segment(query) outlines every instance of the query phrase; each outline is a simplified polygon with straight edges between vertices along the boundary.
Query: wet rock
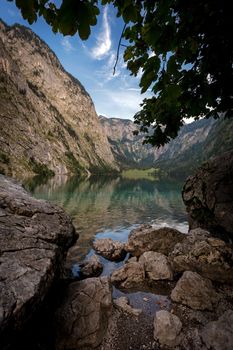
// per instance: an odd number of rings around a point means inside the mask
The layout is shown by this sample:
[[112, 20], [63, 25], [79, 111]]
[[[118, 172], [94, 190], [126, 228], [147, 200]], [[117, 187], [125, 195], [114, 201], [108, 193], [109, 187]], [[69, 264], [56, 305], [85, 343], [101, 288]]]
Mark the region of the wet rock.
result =
[[126, 255], [126, 252], [124, 247], [124, 243], [117, 241], [115, 241], [110, 238], [106, 238], [97, 240], [93, 243], [93, 247], [97, 253], [101, 255], [107, 259], [113, 261], [120, 261], [124, 259]]
[[217, 350], [232, 350], [233, 346], [233, 312], [232, 310], [228, 310], [216, 321], [211, 322], [206, 325], [201, 332], [201, 337], [208, 349]]
[[167, 257], [163, 254], [151, 251], [142, 254], [139, 259], [139, 262], [144, 265], [145, 272], [147, 277], [151, 280], [172, 280], [173, 278], [173, 273], [169, 264], [168, 261]]
[[155, 251], [166, 255], [173, 250], [175, 244], [181, 242], [186, 235], [174, 229], [166, 227], [158, 229], [156, 229], [149, 225], [141, 225], [138, 229], [132, 230], [129, 236], [127, 245], [126, 246], [126, 250], [135, 256], [139, 256], [147, 251]]
[[193, 309], [198, 310], [212, 310], [219, 300], [219, 296], [216, 292], [210, 280], [205, 278], [201, 277], [198, 273], [189, 271], [185, 271], [182, 276], [177, 283], [171, 294], [171, 299], [176, 302], [183, 304]]
[[231, 151], [210, 160], [200, 167], [194, 176], [189, 177], [183, 189], [183, 199], [187, 209], [189, 217], [189, 224], [191, 229], [200, 227], [211, 231], [223, 238], [227, 236], [233, 237], [233, 199], [232, 195], [233, 191], [233, 152]]
[[93, 277], [97, 277], [101, 274], [103, 270], [103, 266], [100, 261], [99, 257], [97, 255], [93, 255], [87, 260], [80, 264], [80, 273], [81, 277], [86, 278]]
[[233, 283], [233, 250], [231, 245], [227, 244], [222, 240], [211, 236], [209, 232], [202, 230], [204, 229], [196, 228], [198, 229], [191, 230], [184, 240], [176, 245], [169, 257], [173, 270], [177, 272], [182, 272], [186, 270], [196, 271], [204, 277], [208, 278], [214, 281], [224, 282], [229, 283]]
[[63, 210], [45, 201], [32, 198], [18, 183], [5, 177], [0, 175], [0, 288], [0, 338], [6, 342], [11, 339], [5, 339], [4, 335], [15, 330], [20, 330], [25, 324], [41, 306], [53, 283], [62, 270], [65, 254], [68, 249], [74, 242], [76, 237], [74, 228], [69, 217], [65, 214]]
[[55, 324], [57, 332], [56, 343], [56, 349], [60, 350], [67, 349], [78, 349], [82, 348], [89, 349], [94, 348], [100, 344], [107, 329], [108, 324], [108, 320], [111, 314], [112, 308], [112, 302], [111, 287], [107, 277], [103, 277], [101, 278], [90, 278], [85, 280], [72, 283], [69, 285], [62, 304], [56, 312], [56, 322]]
[[142, 310], [140, 309], [136, 309], [132, 307], [129, 305], [129, 301], [127, 297], [120, 297], [114, 300], [114, 302], [115, 306], [122, 311], [135, 316], [139, 316], [141, 314]]
[[179, 344], [181, 340], [180, 333], [182, 328], [182, 324], [179, 318], [175, 315], [170, 313], [170, 312], [163, 310], [156, 312], [156, 314], [154, 320], [154, 340], [158, 340], [161, 345], [165, 345], [169, 347], [173, 347]]
[[120, 286], [123, 288], [130, 288], [142, 283], [145, 279], [145, 273], [144, 268], [142, 264], [138, 262], [128, 262], [122, 267], [114, 271], [111, 276], [111, 282]]

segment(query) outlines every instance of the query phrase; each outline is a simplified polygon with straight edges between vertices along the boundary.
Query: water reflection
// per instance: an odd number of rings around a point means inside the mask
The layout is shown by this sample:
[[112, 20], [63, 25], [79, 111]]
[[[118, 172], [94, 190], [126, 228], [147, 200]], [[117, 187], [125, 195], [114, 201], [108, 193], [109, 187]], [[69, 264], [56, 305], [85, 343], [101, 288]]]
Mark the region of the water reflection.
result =
[[98, 177], [86, 179], [81, 179], [76, 177], [69, 179], [65, 177], [56, 177], [51, 179], [46, 183], [40, 183], [38, 178], [34, 184], [32, 180], [26, 185], [31, 191], [35, 197], [49, 200], [63, 207], [71, 216], [74, 224], [80, 236], [76, 246], [71, 249], [70, 257], [74, 262], [87, 255], [90, 250], [90, 245], [94, 238], [110, 237], [125, 241], [131, 229], [142, 223], [151, 223], [158, 227], [165, 226], [165, 225], [177, 228], [186, 233], [188, 227], [186, 214], [181, 197], [181, 193], [182, 183], [163, 181], [154, 181], [143, 179], [131, 180], [119, 177], [115, 178]]

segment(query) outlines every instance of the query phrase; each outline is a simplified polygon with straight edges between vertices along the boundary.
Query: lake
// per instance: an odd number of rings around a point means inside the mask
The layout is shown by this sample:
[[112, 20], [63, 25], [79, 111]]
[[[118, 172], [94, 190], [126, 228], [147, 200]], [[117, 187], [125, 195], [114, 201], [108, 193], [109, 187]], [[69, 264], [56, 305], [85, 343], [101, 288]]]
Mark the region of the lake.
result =
[[148, 223], [158, 227], [169, 226], [177, 229], [184, 233], [188, 231], [187, 214], [181, 197], [181, 193], [183, 182], [167, 180], [139, 179], [130, 179], [124, 178], [120, 177], [92, 177], [88, 179], [82, 179], [75, 177], [69, 179], [65, 177], [55, 177], [44, 183], [39, 177], [27, 182], [26, 186], [36, 198], [45, 199], [57, 204], [65, 209], [66, 212], [72, 217], [74, 226], [79, 234], [79, 238], [75, 246], [70, 249], [69, 258], [74, 264], [81, 260], [86, 256], [92, 254], [91, 245], [94, 239], [109, 237], [122, 241], [126, 241], [129, 233], [131, 230], [141, 224]]

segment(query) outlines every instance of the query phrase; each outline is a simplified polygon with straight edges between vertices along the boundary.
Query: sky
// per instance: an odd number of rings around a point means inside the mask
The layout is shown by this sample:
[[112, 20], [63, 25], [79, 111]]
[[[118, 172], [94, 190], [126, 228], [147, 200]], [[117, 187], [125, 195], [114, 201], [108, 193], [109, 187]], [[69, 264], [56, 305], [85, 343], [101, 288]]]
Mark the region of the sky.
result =
[[64, 68], [81, 82], [90, 95], [94, 102], [97, 114], [116, 118], [133, 119], [134, 114], [140, 110], [140, 104], [144, 98], [149, 97], [149, 93], [141, 94], [139, 86], [140, 74], [136, 77], [130, 76], [123, 59], [124, 48], [121, 49], [118, 63], [115, 75], [113, 75], [113, 69], [116, 59], [117, 48], [120, 36], [124, 25], [121, 19], [116, 17], [116, 11], [112, 5], [108, 5], [101, 9], [101, 13], [96, 26], [92, 27], [90, 38], [85, 41], [80, 40], [78, 34], [72, 37], [53, 33], [49, 25], [40, 17], [34, 25], [29, 25], [27, 21], [23, 20], [20, 12], [13, 2], [9, 2], [6, 0], [0, 0], [0, 18], [9, 25], [19, 23], [31, 28], [37, 35], [41, 37], [56, 54]]

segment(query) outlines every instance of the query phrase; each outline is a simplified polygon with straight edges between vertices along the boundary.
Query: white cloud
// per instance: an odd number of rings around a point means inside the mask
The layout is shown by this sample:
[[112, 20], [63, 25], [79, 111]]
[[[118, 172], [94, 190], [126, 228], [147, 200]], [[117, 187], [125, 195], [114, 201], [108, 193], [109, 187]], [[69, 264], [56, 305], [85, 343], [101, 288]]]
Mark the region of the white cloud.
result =
[[107, 6], [104, 8], [102, 29], [97, 39], [97, 41], [96, 46], [92, 49], [91, 54], [94, 59], [98, 59], [99, 60], [104, 58], [109, 52], [111, 48], [111, 31], [108, 19], [108, 8]]
[[136, 112], [137, 112], [141, 109], [140, 105], [145, 97], [149, 97], [149, 94], [145, 94], [141, 95], [140, 91], [134, 90], [124, 90], [126, 89], [118, 90], [108, 90], [105, 89], [93, 92], [92, 96], [94, 97], [96, 108], [98, 112], [102, 112], [99, 114], [105, 115], [109, 117], [116, 117], [128, 119], [132, 119]]
[[62, 37], [61, 44], [65, 51], [69, 53], [70, 52], [74, 51], [75, 49], [72, 45], [67, 37], [64, 37], [63, 39]]

